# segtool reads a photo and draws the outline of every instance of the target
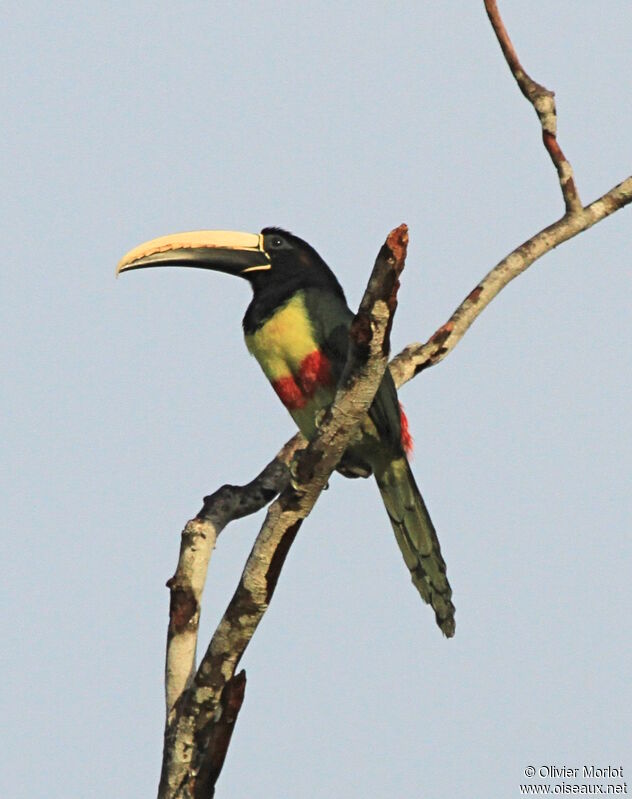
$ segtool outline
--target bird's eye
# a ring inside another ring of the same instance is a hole
[[[270,241],[270,246],[277,248],[278,248],[282,247],[284,243],[282,238],[278,236],[273,236]]]

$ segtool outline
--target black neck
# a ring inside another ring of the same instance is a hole
[[[284,281],[270,280],[252,281],[254,296],[246,311],[243,321],[243,328],[246,335],[251,334],[255,331],[281,307],[287,303],[298,291],[318,288],[322,290],[336,295],[346,302],[343,290],[332,272],[327,268],[326,272],[320,269],[314,273],[312,279],[306,279],[306,272],[298,272],[293,276],[284,275]]]

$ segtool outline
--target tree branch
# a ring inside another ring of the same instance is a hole
[[[211,495],[204,498],[204,505],[195,518],[187,523],[182,533],[179,560],[175,575],[166,583],[170,590],[170,606],[165,669],[165,684],[168,721],[183,691],[189,686],[194,675],[201,599],[209,563],[218,535],[230,521],[255,513],[269,503],[289,482],[289,464],[297,451],[307,445],[301,435],[297,434],[287,442],[271,462],[249,483],[243,486],[224,485]]]
[[[541,124],[544,145],[557,171],[566,211],[564,216],[524,242],[496,265],[473,289],[456,309],[447,322],[437,329],[425,344],[415,343],[409,345],[393,359],[389,367],[398,388],[419,373],[444,359],[456,346],[473,322],[508,283],[523,272],[540,257],[631,202],[632,198],[632,177],[627,178],[591,204],[583,208],[575,185],[572,168],[557,140],[557,116],[553,92],[533,80],[523,68],[501,17],[495,0],[484,0],[484,5],[506,61],[522,93],[535,109]]]
[[[515,249],[495,266],[472,290],[444,324],[423,344],[416,343],[408,345],[394,358],[389,367],[398,388],[420,372],[442,361],[456,346],[472,323],[508,283],[523,272],[540,257],[626,205],[632,202],[632,175],[586,207],[567,215],[539,232]]]
[[[505,27],[497,6],[496,0],[483,0],[490,21],[508,65],[523,95],[533,106],[538,116],[542,129],[543,143],[557,171],[567,213],[571,213],[582,209],[582,204],[574,180],[573,171],[570,163],[566,158],[557,140],[557,116],[554,92],[534,81],[523,68]]]
[[[179,679],[192,684],[173,702],[167,721],[159,798],[186,797],[191,799],[212,796],[243,696],[246,675],[235,675],[235,670],[273,595],[281,568],[300,526],[311,510],[371,404],[386,367],[389,348],[389,332],[395,310],[399,275],[403,269],[408,238],[406,225],[402,225],[389,235],[377,258],[367,289],[351,326],[348,358],[333,404],[324,416],[316,436],[294,461],[291,480],[271,506],[245,566],[239,585],[212,639],[193,680],[181,670]],[[213,543],[217,532],[216,523],[208,520],[210,506],[220,514],[219,525],[227,520],[221,501],[206,499],[202,523],[197,519],[188,524],[212,525],[215,529]],[[184,558],[209,562],[205,554],[198,555],[183,543]],[[237,507],[254,507],[253,503],[238,490]],[[199,597],[198,593],[196,609],[186,614],[190,620],[199,615]],[[210,555],[208,536],[202,549]],[[182,573],[199,572],[198,565],[192,571],[183,566]],[[183,660],[190,663],[190,645]]]
[[[380,253],[351,331],[349,358],[333,405],[327,413],[314,440],[309,445],[296,435],[251,483],[240,487],[226,485],[205,499],[203,509],[184,528],[178,568],[169,583],[171,598],[166,670],[167,719],[159,799],[212,797],[244,696],[245,672],[235,673],[240,660],[270,602],[285,558],[302,522],[312,508],[370,404],[385,368],[390,327],[395,309],[398,278],[405,260],[407,232],[403,225],[391,233]],[[545,253],[632,202],[632,176],[583,208],[570,166],[557,140],[557,117],[553,92],[532,80],[523,68],[498,11],[496,0],[483,1],[506,61],[520,89],[536,110],[542,130],[543,143],[556,169],[566,209],[565,215],[518,246],[485,276],[425,344],[410,344],[388,365],[398,387],[427,368],[441,361],[451,352],[480,313],[504,287]],[[217,536],[230,520],[258,511],[277,494],[247,561],[239,585],[195,674],[196,645],[201,599],[207,569]]]

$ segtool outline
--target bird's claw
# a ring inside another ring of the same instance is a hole
[[[319,429],[323,421],[328,409],[324,408],[316,412],[314,420],[315,425],[316,429]]]

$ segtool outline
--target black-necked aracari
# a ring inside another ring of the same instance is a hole
[[[304,436],[309,439],[314,435],[322,411],[331,404],[346,360],[349,329],[353,316],[337,278],[316,251],[305,241],[279,228],[267,227],[259,234],[224,231],[203,231],[171,235],[152,240],[130,251],[119,263],[117,272],[156,266],[190,266],[219,271],[248,279],[254,295],[243,320],[246,344]],[[412,442],[390,373],[387,369],[356,441],[349,446],[338,469],[347,476],[374,474],[397,540],[413,582],[424,600],[433,607],[438,625],[448,638],[455,634],[454,606],[437,535],[408,463],[407,455]]]

